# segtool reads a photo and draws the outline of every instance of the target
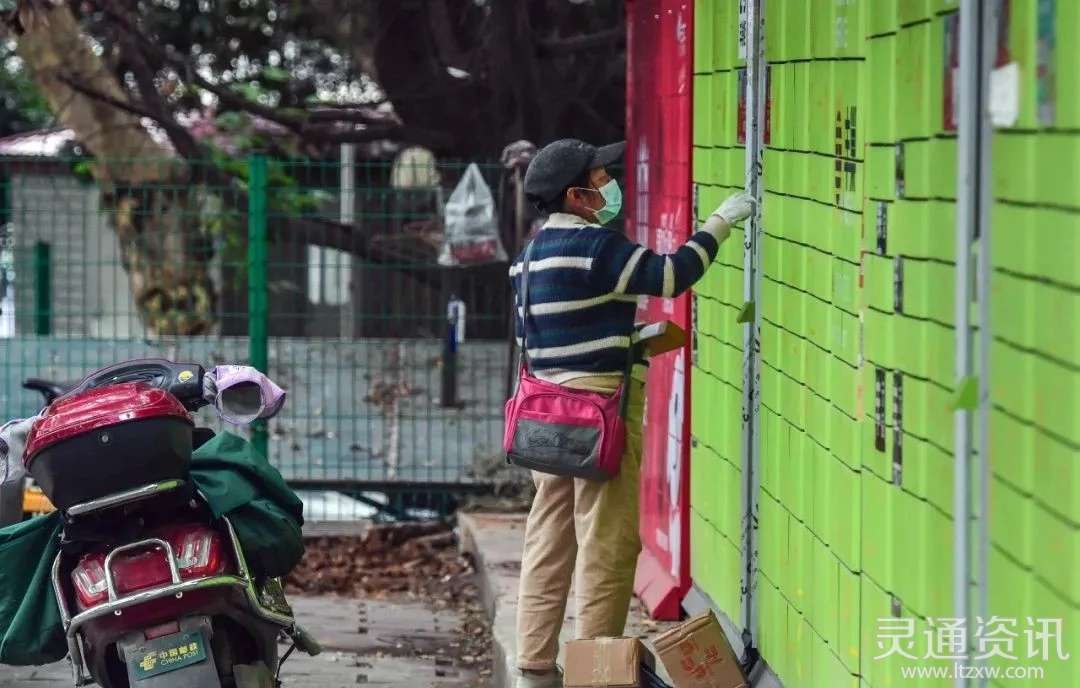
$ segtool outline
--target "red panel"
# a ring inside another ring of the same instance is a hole
[[[691,169],[692,3],[685,0],[629,0],[627,4],[628,46],[627,141],[627,233],[638,242],[664,254],[672,252],[691,235]],[[644,447],[641,487],[641,531],[643,547],[634,588],[655,618],[678,619],[680,601],[689,587],[688,448],[689,415],[686,409],[689,377],[686,373],[688,348],[653,359],[650,366],[643,441]],[[639,306],[639,320],[652,322],[670,319],[689,330],[689,297],[685,294],[677,299],[646,299]]]

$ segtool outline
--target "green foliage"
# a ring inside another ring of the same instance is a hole
[[[283,217],[297,217],[315,214],[328,196],[321,190],[303,186],[288,170],[296,166],[288,160],[270,159],[267,166],[267,182],[268,186],[267,203],[270,216]],[[226,211],[203,214],[208,217],[204,224],[204,229],[209,235],[223,240],[225,256],[242,255],[246,242],[247,229],[243,214],[228,212],[219,191],[208,190],[207,195],[215,197],[209,203]],[[211,161],[213,165],[233,177],[239,191],[248,193],[249,161],[247,155],[236,155],[211,146]]]
[[[357,74],[343,55],[349,48],[340,49],[321,40],[324,26],[333,27],[340,17],[328,22],[325,5],[267,0],[218,0],[211,2],[164,0],[140,0],[137,4],[140,21],[161,45],[170,47],[175,54],[190,56],[192,64],[212,73],[214,83],[229,85],[240,94],[256,102],[288,107],[302,107],[305,99],[316,93],[315,75],[329,86],[354,80]],[[107,32],[95,30],[95,25],[108,23],[105,16],[91,9],[85,15],[92,34],[105,36]],[[182,105],[197,106],[199,95],[191,93]],[[340,6],[359,10],[365,3],[360,2],[355,7],[346,2]]]
[[[52,123],[53,117],[43,96],[21,67],[20,61],[14,57],[11,45],[0,41],[0,137],[43,128]]]
[[[290,73],[283,69],[276,67],[267,67],[262,70],[262,80],[281,83],[288,82],[291,77]]]
[[[74,176],[84,183],[93,183],[93,178],[92,170],[93,164],[93,160],[79,158],[72,160],[71,165],[72,172]]]

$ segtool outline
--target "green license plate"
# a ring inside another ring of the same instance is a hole
[[[207,657],[205,642],[201,632],[195,632],[175,634],[154,640],[141,647],[137,655],[128,661],[136,680],[143,680],[205,661]]]

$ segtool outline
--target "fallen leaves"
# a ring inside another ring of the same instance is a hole
[[[455,535],[445,523],[433,521],[416,523],[375,524],[360,538],[326,537],[307,540],[304,560],[287,578],[288,591],[321,594],[331,593],[363,596],[368,598],[383,599],[401,594],[427,598],[435,607],[452,605],[476,594],[473,565],[459,553]]]

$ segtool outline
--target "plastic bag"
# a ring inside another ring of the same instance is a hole
[[[473,163],[469,165],[447,202],[445,210],[445,227],[443,247],[439,257],[439,264],[449,266],[467,265],[508,260],[500,239],[496,219],[494,198],[477,165]]]

